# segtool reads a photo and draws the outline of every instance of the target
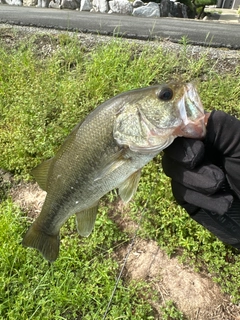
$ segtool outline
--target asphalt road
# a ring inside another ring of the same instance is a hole
[[[208,21],[200,21],[188,19],[170,18],[144,18],[122,15],[115,15],[68,10],[61,10],[46,8],[24,7],[20,7],[4,5],[0,5],[0,23],[7,23],[28,26],[43,27],[73,31],[87,32],[104,35],[118,35],[124,37],[142,39],[152,39],[157,38],[164,39],[168,38],[172,41],[177,42],[181,41],[183,36],[187,36],[190,43],[215,47],[226,47],[232,49],[240,49],[240,24],[231,24]]]

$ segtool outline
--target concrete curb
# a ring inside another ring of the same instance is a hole
[[[205,20],[214,20],[223,23],[239,23],[240,25],[240,17],[237,13],[237,10],[231,9],[220,8],[212,7],[207,7],[205,10],[205,12],[213,13],[213,17],[212,18],[210,17],[207,19]],[[214,18],[215,17],[217,18]]]

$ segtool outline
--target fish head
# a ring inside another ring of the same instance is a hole
[[[203,138],[206,132],[205,119],[205,113],[200,98],[194,85],[190,83],[184,84],[171,82],[173,83],[158,85],[141,89],[134,90],[129,92],[129,99],[126,94],[123,107],[119,111],[116,117],[113,133],[114,137],[119,145],[128,146],[132,151],[144,153],[159,152],[168,146],[177,137],[185,137],[199,139]]]

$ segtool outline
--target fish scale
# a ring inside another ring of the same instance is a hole
[[[178,136],[201,138],[205,135],[204,111],[195,88],[192,84],[169,83],[125,92],[103,103],[87,116],[85,120],[76,126],[67,138],[54,157],[35,168],[33,173],[41,188],[48,192],[40,214],[29,229],[23,240],[23,246],[37,248],[46,259],[52,262],[56,260],[59,253],[60,238],[59,233],[62,226],[71,215],[76,214],[77,229],[81,236],[88,236],[93,229],[97,213],[99,199],[114,188],[118,188],[120,196],[124,202],[128,202],[136,191],[140,176],[141,168],[154,158],[159,152],[165,148]],[[191,114],[191,119],[187,118],[186,114]]]

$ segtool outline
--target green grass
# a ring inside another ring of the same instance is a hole
[[[108,218],[106,208],[102,206],[100,212],[100,220],[101,224],[89,239],[81,239],[75,234],[74,220],[70,220],[63,229],[61,251],[59,259],[51,266],[38,255],[31,250],[27,250],[21,246],[22,235],[28,224],[22,212],[9,199],[1,203],[0,212],[0,228],[1,257],[0,268],[1,272],[0,283],[1,288],[0,295],[0,319],[79,319],[101,319],[105,311],[110,296],[115,284],[115,276],[118,271],[118,264],[111,259],[111,254],[115,247],[126,242],[126,236],[118,231],[116,227]],[[116,319],[121,316],[121,319],[153,319],[151,308],[140,296],[140,291],[143,284],[131,285],[126,287],[121,280],[116,295],[113,300],[107,319]]]
[[[177,319],[178,320],[184,320],[184,315],[180,312],[179,311],[175,306],[174,302],[170,300],[165,303],[165,305],[161,308],[162,310],[162,319],[165,320]]]
[[[177,53],[165,51],[159,46],[132,44],[120,39],[114,38],[106,44],[102,44],[90,49],[73,37],[64,34],[57,36],[38,35],[11,47],[0,42],[0,168],[12,172],[16,179],[30,180],[30,170],[43,160],[52,156],[75,125],[100,103],[120,92],[174,79],[187,81],[198,78],[205,80],[199,82],[199,90],[203,103],[209,111],[215,108],[227,111],[237,116],[240,116],[240,69],[236,68],[231,74],[220,75],[214,71],[214,61],[210,61],[205,53],[196,59],[187,53],[187,43],[182,45],[182,50]],[[119,266],[113,258],[113,250],[129,242],[129,235],[121,231],[108,217],[108,213],[114,209],[115,194],[111,194],[102,200],[95,231],[88,239],[81,239],[76,232],[73,219],[68,220],[62,231],[60,258],[50,267],[36,251],[21,247],[21,238],[31,222],[7,194],[9,186],[1,189],[2,202],[0,207],[0,319],[102,319],[119,272]],[[191,220],[188,216],[175,202],[172,196],[169,181],[162,172],[160,156],[144,168],[138,191],[134,199],[126,209],[131,219],[138,221],[141,210],[147,204],[140,232],[140,236],[146,239],[153,239],[170,254],[176,252],[181,252],[181,258],[200,270],[208,270],[226,293],[230,293],[234,301],[240,301],[240,258],[234,250],[224,245],[208,232]],[[154,319],[154,313],[148,301],[143,298],[142,291],[148,290],[148,283],[125,282],[121,279],[106,319]],[[182,319],[182,315],[170,301],[163,310],[164,320],[174,314],[175,319]],[[46,55],[41,45],[43,41],[46,46],[50,43],[54,50]]]
[[[196,271],[207,271],[211,273],[214,280],[219,283],[223,291],[231,296],[233,301],[240,302],[240,255],[238,251],[225,245],[205,229],[194,221],[190,219],[187,213],[179,206],[177,206],[172,195],[169,180],[162,172],[160,163],[160,159],[157,158],[145,167],[136,196],[130,204],[128,213],[134,221],[138,221],[139,217],[139,211],[147,201],[147,208],[140,232],[142,238],[156,240],[160,246],[165,249],[168,254],[177,254],[181,252],[180,259],[184,262],[193,266]]]
[[[57,50],[52,54],[41,59],[34,49],[36,46],[34,40],[28,42],[28,46],[21,44],[10,52],[2,46],[0,50],[0,139],[0,145],[4,145],[0,162],[1,167],[23,176],[28,174],[29,170],[42,160],[53,156],[60,144],[75,125],[100,103],[113,96],[124,91],[180,77],[183,81],[196,78],[206,69],[207,58],[204,56],[196,62],[181,54],[164,53],[161,47],[154,49],[150,46],[132,45],[118,39],[114,40],[106,45],[99,46],[94,50],[89,52],[76,42],[76,38],[66,41],[66,36],[63,41],[61,36],[59,41]]]

